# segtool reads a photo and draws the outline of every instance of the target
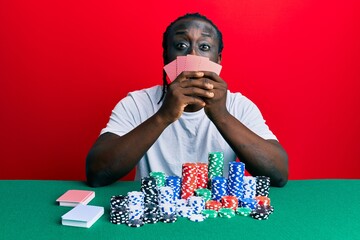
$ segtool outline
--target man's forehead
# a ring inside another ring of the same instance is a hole
[[[201,30],[201,31],[210,35],[211,36],[215,37],[216,35],[216,31],[215,29],[211,24],[204,20],[200,19],[188,18],[190,19],[184,19],[180,20],[173,25],[172,27],[172,31],[175,35],[177,31],[178,32],[185,31],[192,28],[196,28]]]

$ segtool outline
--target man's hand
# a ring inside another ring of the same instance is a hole
[[[205,104],[204,108],[205,112],[211,121],[216,121],[216,119],[220,118],[228,113],[226,107],[227,87],[227,83],[216,74],[217,73],[212,72],[208,72],[204,71],[204,77],[209,83],[213,85],[213,87],[212,91],[215,95],[211,98],[203,98]]]
[[[220,85],[215,81],[213,81],[207,77],[205,77],[205,72],[184,71],[169,85],[165,99],[163,104],[159,110],[158,113],[166,122],[171,123],[177,120],[182,114],[187,106],[192,106],[197,110],[201,109],[201,108],[206,106],[206,101],[208,101],[214,97],[214,84]],[[207,73],[209,76],[211,75]]]

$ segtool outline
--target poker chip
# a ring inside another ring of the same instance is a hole
[[[166,177],[165,173],[161,172],[150,172],[150,176],[155,178],[156,180],[157,187],[161,187],[165,186],[166,181]]]
[[[189,218],[190,221],[197,222],[203,222],[205,220],[205,216],[201,214],[192,214]]]
[[[115,195],[110,198],[110,222],[114,224],[125,224],[131,227],[140,227],[146,224],[154,224],[160,221],[164,223],[172,223],[176,222],[178,217],[183,217],[195,222],[201,222],[208,218],[232,218],[237,215],[244,216],[249,216],[258,220],[266,220],[275,211],[268,196],[270,188],[270,178],[265,176],[244,176],[245,168],[244,163],[234,161],[229,163],[229,174],[227,178],[223,177],[224,157],[223,152],[211,152],[208,156],[209,164],[203,163],[184,163],[182,166],[182,176],[167,176],[162,172],[151,172],[148,177],[142,178],[140,191],[130,191],[125,195]]]
[[[255,209],[257,205],[257,201],[255,199],[249,198],[245,198],[241,200],[240,205],[242,207],[247,207],[251,209]]]
[[[161,222],[166,223],[173,223],[177,221],[177,219],[176,214],[164,214],[160,219]]]
[[[208,155],[208,179],[210,182],[209,186],[210,184],[211,186],[212,179],[215,177],[221,177],[223,176],[224,160],[224,156],[223,152],[210,152]]]
[[[211,185],[212,199],[215,200],[220,201],[222,197],[228,195],[227,192],[227,179],[223,177],[215,176],[217,177],[213,177],[211,181]]]
[[[181,189],[182,179],[180,177],[176,176],[168,176],[166,179],[166,186],[171,187],[173,191],[174,195],[174,201],[181,198]]]
[[[198,196],[202,197],[205,201],[206,202],[210,200],[211,200],[211,190],[209,189],[204,188],[200,188],[195,190],[195,195]]]
[[[238,199],[242,199],[244,196],[244,191],[243,187],[245,168],[245,163],[233,161],[229,163],[229,173],[227,185],[227,194],[232,196],[236,196]]]
[[[139,219],[132,219],[134,220],[129,220],[128,224],[126,224],[130,227],[134,227],[135,228],[143,226],[145,224],[143,220]]]
[[[197,168],[197,185],[196,189],[203,188],[207,188],[208,182],[208,164],[206,163],[198,163],[196,164]]]
[[[265,196],[256,196],[255,199],[256,200],[258,205],[263,206],[270,206],[270,198],[269,198]]]
[[[222,206],[225,208],[230,208],[234,210],[236,210],[237,209],[239,204],[238,205],[238,200],[236,196],[223,196],[221,199]]]
[[[258,220],[267,220],[270,214],[269,213],[265,208],[261,207],[254,209],[250,214],[251,217]]]
[[[129,220],[129,215],[127,211],[127,209],[119,208],[115,208],[117,209],[112,209],[110,212],[110,222],[114,224],[127,224]]]
[[[197,186],[197,167],[196,163],[184,163],[182,166],[182,178],[181,197],[183,199],[187,199],[191,196],[193,196]]]
[[[218,212],[219,217],[226,218],[231,218],[235,216],[236,214],[234,210],[230,208],[221,208]]]
[[[158,214],[152,213],[146,213],[148,214],[144,214],[143,221],[148,224],[154,224],[158,222],[159,221],[159,217]]]
[[[128,196],[120,195],[115,195],[110,198],[110,207],[111,209],[116,208],[124,207],[128,208]]]
[[[145,177],[141,179],[141,191],[144,195],[144,203],[151,203],[158,204],[158,198],[159,198],[158,194],[158,190],[156,180],[154,177],[148,176],[150,177]]]
[[[244,176],[243,180],[243,192],[244,190],[243,198],[255,198],[256,196],[256,177],[248,176]]]
[[[201,214],[201,212],[204,208],[205,210],[205,202],[203,198],[201,197],[196,196],[192,196],[188,198],[188,204],[192,209],[194,214]]]
[[[218,216],[218,212],[215,210],[208,209],[204,209],[202,212],[203,215],[207,218],[216,218]]]
[[[222,206],[223,205],[219,202],[215,200],[209,200],[211,201],[207,201],[205,205],[205,207],[206,209],[218,211]]]
[[[239,208],[236,210],[236,214],[240,215],[241,216],[249,216],[252,211],[251,209],[246,207],[241,207],[243,208]]]
[[[270,185],[270,178],[265,176],[257,176],[256,179],[256,196],[267,196],[269,195]]]
[[[188,206],[182,206],[178,208],[177,207],[176,212],[178,216],[187,218],[193,214],[193,210],[192,207]]]

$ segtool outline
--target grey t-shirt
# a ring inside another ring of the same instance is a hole
[[[224,176],[228,176],[228,162],[237,160],[234,152],[221,135],[215,126],[207,117],[203,109],[196,112],[184,112],[180,118],[165,129],[161,135],[137,164],[135,180],[139,180],[153,171],[163,172],[169,176],[175,175],[180,177],[182,173],[182,164],[188,162],[208,162],[208,152],[220,151],[224,153]],[[113,110],[108,124],[100,133],[110,132],[121,136],[127,133],[155,114],[161,106],[158,102],[162,93],[162,86],[155,86],[150,88],[132,92],[118,103]],[[248,128],[259,136],[265,139],[278,139],[270,130],[256,105],[240,93],[232,93],[228,90],[226,105],[228,111]]]

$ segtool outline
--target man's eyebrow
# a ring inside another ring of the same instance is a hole
[[[189,31],[185,29],[183,30],[177,30],[175,33],[175,35],[181,35],[189,33],[187,32]],[[207,37],[213,37],[213,34],[212,34],[208,32],[202,32],[201,35]]]
[[[207,37],[212,37],[214,36],[210,33],[206,32],[202,32],[201,35]]]
[[[183,30],[177,30],[175,33],[175,35],[181,35],[189,33],[187,32],[189,31],[185,29]]]

